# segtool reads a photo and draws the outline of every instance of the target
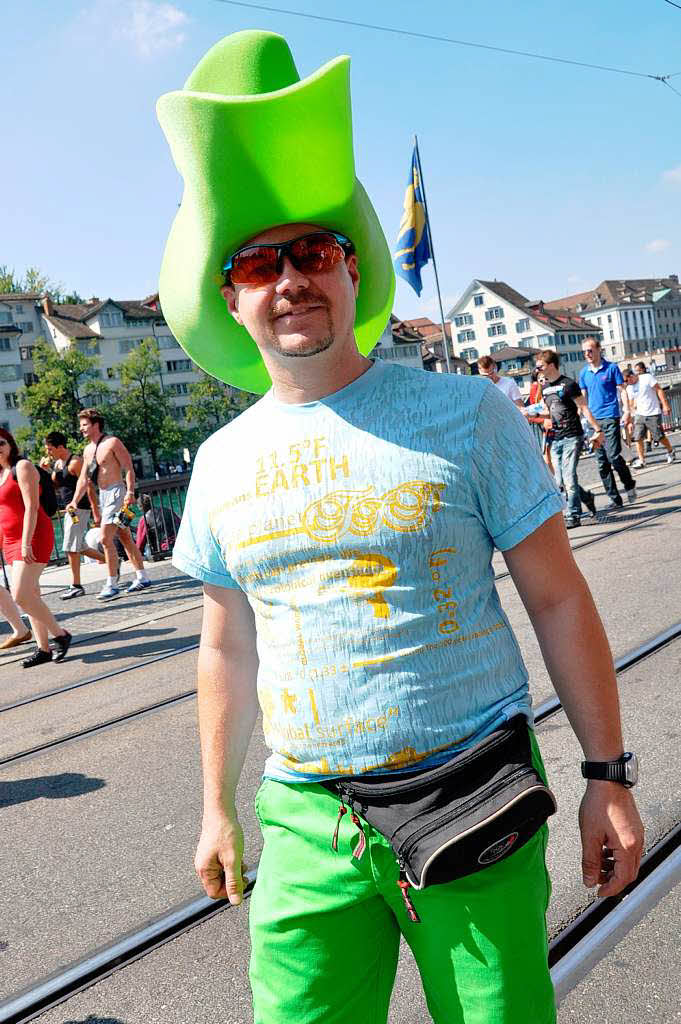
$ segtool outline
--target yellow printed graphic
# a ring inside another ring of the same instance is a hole
[[[399,533],[408,533],[421,530],[431,522],[433,514],[441,507],[441,492],[444,487],[442,483],[418,480],[410,480],[391,489],[381,496],[375,496],[373,486],[360,490],[343,489],[330,492],[308,506],[303,513],[300,526],[258,534],[241,541],[236,546],[241,549],[269,541],[302,534],[320,543],[332,543],[347,535],[361,537],[370,536],[380,523]]]
[[[390,610],[383,597],[383,591],[391,587],[397,576],[398,572],[397,568],[389,558],[379,554],[368,554],[357,557],[353,563],[352,567],[358,574],[349,576],[347,582],[351,588],[361,591],[370,590],[365,599],[372,605],[375,618],[389,618]]]

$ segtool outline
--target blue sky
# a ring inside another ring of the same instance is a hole
[[[85,297],[136,298],[154,291],[163,247],[182,189],[154,113],[157,96],[180,86],[201,55],[224,34],[253,26],[280,32],[288,39],[302,77],[339,53],[351,54],[356,164],[392,246],[397,233],[414,132],[418,133],[445,310],[474,277],[503,279],[531,298],[551,298],[592,287],[603,278],[659,276],[681,271],[681,98],[658,82],[238,7],[213,0],[26,0],[3,9],[3,79],[17,98],[5,115],[0,172],[4,208],[0,220],[0,259],[21,274],[31,264]],[[396,0],[325,2],[284,0],[287,8],[658,74],[681,72],[681,11],[662,0],[574,0],[570,5],[549,0],[490,0],[485,4]],[[421,298],[399,280],[394,311],[401,317],[436,316],[435,282],[428,266]],[[671,83],[681,91],[681,75]]]

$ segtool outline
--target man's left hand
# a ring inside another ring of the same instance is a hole
[[[124,500],[124,504],[128,507],[134,505],[135,501],[135,495],[133,491],[127,491]]]
[[[596,780],[590,780],[580,806],[579,819],[582,842],[582,859],[583,881],[587,888],[598,886],[598,898],[605,898],[617,894],[637,877],[643,851],[644,829],[631,791],[618,783]]]

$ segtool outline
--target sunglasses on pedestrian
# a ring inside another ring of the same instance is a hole
[[[225,263],[222,268],[225,284],[265,285],[275,282],[281,274],[285,257],[289,259],[295,269],[305,275],[327,272],[354,252],[354,245],[346,236],[335,232],[315,232],[281,243],[247,245],[236,251]]]

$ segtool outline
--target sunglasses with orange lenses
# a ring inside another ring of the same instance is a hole
[[[281,243],[247,245],[236,251],[225,263],[222,268],[225,284],[265,285],[275,282],[281,274],[285,257],[289,259],[295,269],[305,275],[323,273],[333,268],[354,251],[354,244],[344,235],[334,232],[315,232]]]

